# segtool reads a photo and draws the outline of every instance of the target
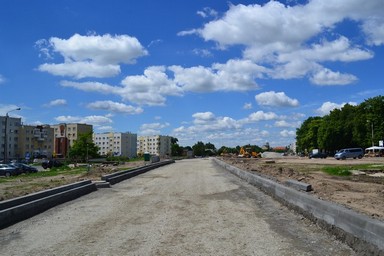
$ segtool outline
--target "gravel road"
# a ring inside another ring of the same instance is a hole
[[[307,220],[289,210],[250,185],[217,166],[209,159],[194,159],[179,161],[117,184],[110,188],[106,188],[53,208],[39,215],[0,231],[0,255],[264,255],[355,255],[353,251]]]

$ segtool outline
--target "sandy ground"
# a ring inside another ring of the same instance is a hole
[[[288,179],[292,179],[307,183],[312,185],[313,189],[311,193],[321,199],[335,202],[376,219],[384,220],[384,158],[369,158],[357,159],[337,160],[332,158],[322,159],[311,159],[300,157],[281,157],[269,159],[261,158],[262,159],[249,158],[220,158],[223,160],[244,170],[269,177],[277,181],[282,183]],[[381,170],[373,172],[366,172],[362,175],[354,175],[347,177],[339,177],[331,176],[318,170],[325,165],[337,165],[344,166],[348,171],[351,167],[362,164],[371,164],[375,166],[379,166]]]
[[[336,240],[311,222],[289,210],[254,187],[219,167],[209,159],[192,159],[179,161],[117,184],[110,188],[106,188],[53,208],[41,214],[0,231],[0,255],[190,255],[281,255],[285,256],[302,255],[356,255],[352,250]]]

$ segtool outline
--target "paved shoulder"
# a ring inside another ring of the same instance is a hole
[[[217,166],[209,159],[180,160],[174,164],[162,167],[115,185],[109,189],[103,189],[78,199],[59,206],[32,218],[0,231],[0,253],[14,255],[186,255],[344,255],[355,255],[348,247],[336,241],[326,233],[301,217],[296,215],[255,188]]]

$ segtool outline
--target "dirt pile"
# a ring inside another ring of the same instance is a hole
[[[313,191],[304,193],[310,193],[322,200],[328,200],[342,205],[355,211],[377,219],[384,220],[384,178],[382,174],[384,173],[384,158],[366,158],[359,160],[352,159],[343,161],[338,161],[334,159],[311,159],[295,157],[283,157],[285,158],[266,159],[248,158],[220,158],[224,161],[239,168],[274,180],[283,184],[286,180],[291,179],[311,184]],[[322,171],[323,167],[332,165],[343,166],[347,169],[354,169],[361,164],[373,164],[376,166],[375,171],[354,172],[360,175],[353,175],[344,177],[329,175]]]

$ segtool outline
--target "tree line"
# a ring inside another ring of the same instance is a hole
[[[340,149],[344,148],[357,147],[366,148],[374,145],[378,145],[379,141],[384,139],[384,96],[377,96],[366,100],[360,104],[355,106],[348,104],[344,105],[341,109],[334,109],[329,114],[322,117],[310,117],[304,121],[300,127],[296,131],[296,140],[297,152],[309,152],[313,149],[319,149],[324,152],[333,153]]]

